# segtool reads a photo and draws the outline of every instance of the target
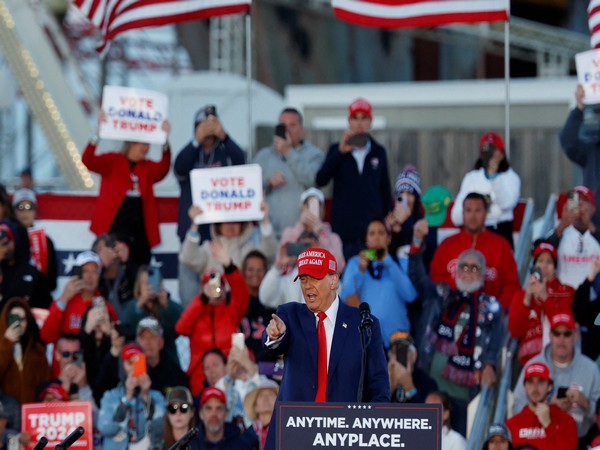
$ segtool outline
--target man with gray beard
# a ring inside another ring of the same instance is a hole
[[[502,342],[502,308],[496,298],[483,292],[484,276],[486,267],[484,255],[477,250],[469,249],[460,253],[457,262],[455,280],[456,289],[452,289],[445,283],[435,284],[426,274],[422,258],[422,250],[410,254],[409,261],[409,276],[424,302],[424,310],[429,312],[425,327],[425,337],[422,343],[423,367],[438,384],[439,389],[448,393],[452,401],[456,429],[464,435],[466,431],[466,411],[468,403],[474,398],[483,384],[490,386],[496,383],[496,366]]]

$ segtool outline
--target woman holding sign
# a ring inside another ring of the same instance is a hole
[[[125,141],[120,152],[96,154],[98,136],[92,136],[82,155],[82,161],[88,169],[101,175],[101,185],[95,208],[92,215],[90,229],[97,235],[108,232],[127,239],[130,246],[132,260],[138,264],[149,264],[151,256],[150,248],[160,243],[157,206],[152,186],[163,179],[168,173],[171,161],[171,151],[167,141],[162,146],[162,156],[160,161],[153,161],[146,159],[150,147],[148,143]],[[165,119],[162,123],[162,129],[168,134],[170,130],[170,124]],[[106,121],[105,113],[101,111],[100,122]]]

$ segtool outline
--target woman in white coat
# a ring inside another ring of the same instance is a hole
[[[514,249],[512,231],[514,215],[513,211],[518,202],[520,195],[521,180],[517,173],[512,169],[506,156],[504,142],[498,134],[493,132],[487,132],[480,138],[480,155],[473,170],[469,171],[462,180],[459,192],[455,200],[451,215],[453,223],[457,226],[463,225],[463,201],[469,193],[475,192],[485,195],[488,199],[488,208],[485,225],[491,230],[496,232],[506,238]]]

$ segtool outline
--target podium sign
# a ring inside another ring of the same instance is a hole
[[[370,404],[280,402],[277,406],[276,450],[304,450],[314,448],[352,449],[366,447],[371,449],[384,448],[402,448],[406,450],[441,450],[442,408],[440,404],[397,404],[375,403]]]

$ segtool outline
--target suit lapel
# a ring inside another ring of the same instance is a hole
[[[329,360],[328,371],[328,381],[330,381],[333,374],[343,352],[346,340],[352,321],[351,319],[352,309],[346,305],[340,300],[340,302],[335,325],[334,329],[334,333]]]
[[[317,364],[318,342],[316,330],[316,321],[315,316],[307,307],[302,309],[300,316],[301,325],[306,341],[306,346],[309,352],[311,361],[313,365],[315,373],[317,373]]]

